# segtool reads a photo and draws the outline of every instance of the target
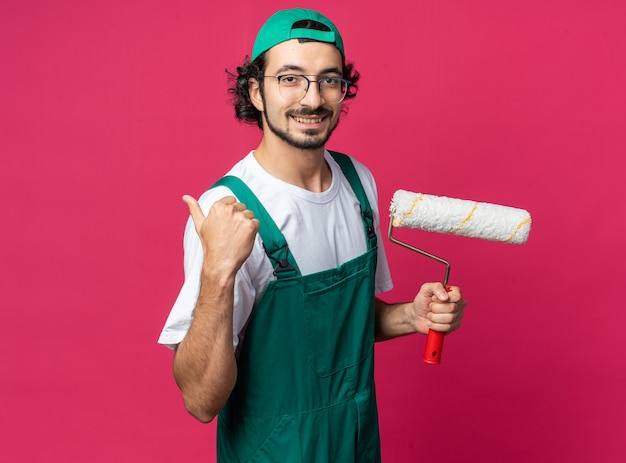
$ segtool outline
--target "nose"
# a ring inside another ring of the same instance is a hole
[[[315,81],[311,80],[302,99],[299,101],[304,105],[312,107],[318,107],[322,105],[323,99],[321,96],[319,81]]]

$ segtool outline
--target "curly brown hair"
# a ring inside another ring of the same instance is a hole
[[[250,79],[258,80],[261,93],[264,91],[265,52],[252,61],[247,56],[243,65],[236,68],[236,73],[226,70],[229,77],[230,85],[229,91],[234,108],[236,118],[244,123],[257,124],[259,128],[262,128],[262,121],[261,112],[255,107],[251,101],[248,88]],[[350,84],[344,100],[355,98],[357,91],[357,85],[360,75],[351,62],[346,64],[344,59],[343,70],[343,77],[350,82]]]

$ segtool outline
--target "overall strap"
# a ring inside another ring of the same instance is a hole
[[[349,156],[338,152],[328,151],[338,164],[349,183],[360,204],[363,223],[368,242],[368,249],[373,249],[377,244],[377,236],[375,232],[373,216],[371,207],[359,177],[353,164]]]
[[[224,186],[230,189],[240,202],[244,203],[248,209],[252,211],[261,224],[258,232],[262,240],[266,253],[274,267],[274,273],[278,279],[300,276],[300,271],[289,249],[287,242],[274,221],[256,196],[242,180],[234,176],[225,176],[220,179],[211,187]]]

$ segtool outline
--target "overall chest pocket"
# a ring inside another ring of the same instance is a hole
[[[319,376],[328,376],[359,363],[371,354],[374,341],[374,303],[373,280],[370,269],[366,266],[354,272],[346,272],[344,276],[330,275],[324,279],[303,288],[303,306],[306,329],[306,337],[308,353],[308,363]]]

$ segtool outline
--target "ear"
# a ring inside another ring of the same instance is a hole
[[[260,85],[258,81],[251,77],[248,81],[248,88],[250,99],[252,103],[260,112],[264,112],[264,108],[263,101],[261,95]]]

